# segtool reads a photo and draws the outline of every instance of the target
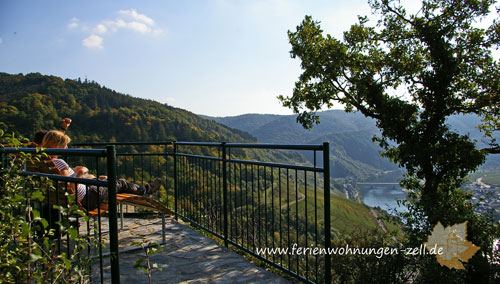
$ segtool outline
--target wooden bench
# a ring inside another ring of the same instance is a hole
[[[166,243],[165,214],[172,215],[176,214],[172,211],[159,202],[150,197],[136,195],[125,193],[116,193],[116,200],[120,207],[120,213],[121,229],[123,229],[123,204],[161,213],[162,219],[162,242]],[[48,174],[61,175],[61,173],[51,160],[43,160],[39,161],[34,161],[26,163],[25,170],[29,172],[42,173]],[[82,204],[78,203],[79,207],[90,216],[97,219],[99,213],[108,212],[108,204],[107,200],[100,204],[99,208],[88,211],[85,208]],[[55,194],[51,195],[50,200],[50,204],[65,203],[67,199],[64,191],[60,191],[58,196]],[[74,195],[74,190],[70,193]]]

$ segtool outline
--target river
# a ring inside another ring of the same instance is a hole
[[[399,184],[395,183],[358,183],[358,188],[359,188],[363,203],[369,206],[373,207],[377,206],[390,213],[394,213],[394,209],[399,208],[397,209],[400,211],[407,209],[401,206],[398,208],[397,200],[401,200],[406,199],[406,194],[402,190]]]

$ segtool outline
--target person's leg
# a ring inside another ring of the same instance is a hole
[[[145,194],[147,190],[144,186],[132,183],[129,182],[123,179],[118,179],[116,183],[117,193],[128,193],[138,195],[143,195]]]
[[[81,203],[82,207],[86,209],[88,211],[90,211],[96,208],[102,203],[107,200],[107,188],[101,187],[99,189],[95,186],[91,185],[92,186],[88,186],[86,195],[85,196],[81,201]]]
[[[138,195],[149,195],[155,192],[159,189],[161,185],[161,181],[159,179],[155,179],[151,184],[148,184],[144,186],[125,181],[127,180],[121,179],[120,179],[118,180],[117,181],[117,193],[128,193]]]

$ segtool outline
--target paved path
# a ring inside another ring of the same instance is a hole
[[[166,219],[166,244],[162,245],[163,251],[151,257],[151,263],[156,263],[163,271],[152,271],[152,283],[289,283],[289,282],[263,269],[256,266],[236,253],[203,236],[189,227],[170,218]],[[129,219],[125,218],[125,230],[119,232],[120,249],[130,247],[132,241],[155,242],[161,242],[161,219]],[[148,279],[144,271],[133,268],[137,258],[144,258],[144,252],[140,250],[135,251],[120,254],[120,275],[121,283],[148,283]],[[110,283],[110,271],[109,258],[105,258],[104,265],[104,283]],[[94,274],[97,278],[93,283],[100,283],[98,262],[94,267]],[[103,225],[104,230],[106,226],[107,220]]]

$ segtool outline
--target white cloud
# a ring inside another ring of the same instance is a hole
[[[103,37],[105,34],[117,32],[120,30],[127,30],[146,35],[149,34],[155,36],[163,34],[163,30],[160,28],[156,28],[154,20],[144,14],[140,14],[134,9],[127,10],[122,10],[118,11],[119,17],[114,20],[103,20],[101,23],[90,29],[82,27],[82,30],[91,32],[92,34],[87,38],[82,41],[83,45],[89,48],[98,49],[103,49]],[[69,26],[74,24],[75,27],[78,26],[78,19],[73,18]]]
[[[4,39],[0,38],[0,47],[3,43],[3,40]]]
[[[150,18],[143,14],[139,14],[135,9],[131,9],[127,10],[122,10],[118,11],[118,13],[129,17],[135,20],[143,23],[149,26],[154,26],[154,21]]]
[[[146,33],[150,33],[152,29],[147,25],[146,24],[134,21],[132,22],[127,23],[127,28],[128,28],[134,31],[145,34]]]
[[[106,33],[108,29],[105,25],[101,24],[98,24],[94,29],[94,33],[98,34],[102,34],[101,35]]]
[[[79,25],[79,19],[74,17],[70,20],[70,22],[67,26],[68,28],[73,29],[78,27]]]
[[[83,45],[91,49],[103,49],[103,38],[97,35],[93,34],[90,35],[90,36],[86,38],[82,41],[82,45]]]

